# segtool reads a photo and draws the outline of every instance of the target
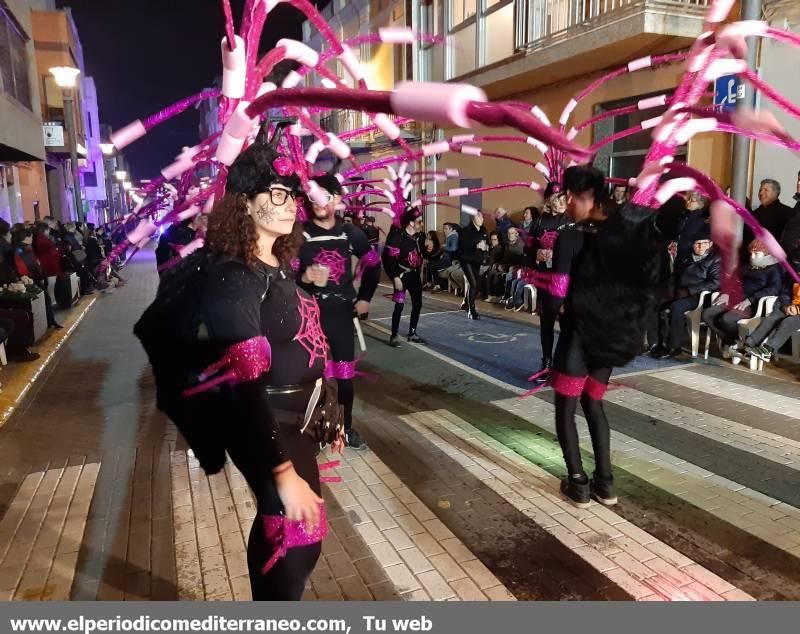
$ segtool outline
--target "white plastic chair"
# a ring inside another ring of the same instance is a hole
[[[772,310],[778,298],[775,296],[768,296],[760,299],[757,305],[754,315],[750,318],[740,320],[737,322],[740,338],[745,337],[757,327],[765,316]],[[763,361],[751,356],[750,363],[750,369],[754,370],[756,369],[761,370],[763,367]],[[709,329],[706,336],[705,357],[707,360],[709,351],[711,338],[711,329]],[[737,366],[741,361],[741,357],[734,356],[732,362]]]
[[[699,353],[700,331],[703,326],[707,326],[702,320],[702,312],[707,307],[706,300],[710,295],[710,300],[709,305],[715,301],[719,295],[719,292],[703,291],[699,297],[697,308],[685,312],[684,315],[688,323],[691,345],[691,349],[692,357],[697,357]],[[708,344],[705,351],[705,359],[708,359]]]
[[[523,291],[523,300],[525,304],[527,310],[532,314],[534,314],[536,309],[537,291],[535,285],[531,284],[525,284]]]
[[[773,309],[778,298],[774,296],[760,298],[754,317],[737,321],[739,332],[740,339],[746,338],[752,331],[756,329],[765,316],[769,314]],[[751,355],[749,362],[750,369],[761,371],[763,368],[763,360]],[[737,365],[741,362],[741,358],[734,357],[733,363]]]

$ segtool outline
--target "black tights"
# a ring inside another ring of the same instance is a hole
[[[472,310],[474,310],[476,297],[479,289],[478,286],[479,282],[480,268],[479,264],[468,263],[462,262],[462,267],[467,285],[467,295],[466,299],[468,307]]]
[[[262,515],[276,515],[282,513],[283,507],[274,484],[274,478],[259,449],[263,442],[270,442],[270,438],[262,437],[258,430],[238,428],[232,430],[228,443],[228,452],[233,462],[246,479],[256,499],[257,515],[253,523],[248,541],[247,556],[253,601],[300,601],[307,582],[321,553],[321,543],[289,549],[285,557],[279,559],[266,574],[262,574],[262,568],[274,552],[274,546],[266,541]],[[302,414],[275,413],[279,420],[287,419],[281,425],[282,435],[290,458],[296,471],[317,494],[322,495],[316,458],[318,446],[309,436],[299,433],[299,420]]]
[[[552,360],[555,337],[555,323],[561,307],[563,303],[563,298],[555,297],[548,293],[544,292],[541,297],[540,331],[542,350],[542,356],[544,361],[550,361]]]
[[[575,418],[579,398],[589,428],[595,460],[595,472],[598,477],[611,480],[610,441],[610,427],[603,407],[602,398],[592,388],[602,391],[602,387],[607,385],[612,372],[612,368],[589,368],[586,362],[583,344],[574,328],[562,322],[562,329],[556,349],[554,364],[554,388],[556,392],[555,407],[556,430],[569,476],[585,474],[581,459],[577,427]]]
[[[404,288],[408,293],[411,299],[412,305],[409,334],[416,332],[422,307],[422,286],[419,271],[411,271],[405,273],[400,277]],[[400,321],[404,308],[404,303],[396,302],[394,308],[392,316],[392,337],[396,337],[399,330]]]
[[[350,362],[354,360],[355,348],[354,339],[353,308],[348,304],[337,304],[321,302],[321,326],[328,340],[332,360]],[[352,415],[354,400],[354,385],[352,379],[337,379],[338,402],[342,405],[343,410],[345,429],[350,430],[352,426]],[[330,300],[335,303],[338,300]]]

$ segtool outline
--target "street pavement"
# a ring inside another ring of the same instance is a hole
[[[605,403],[612,428],[612,455],[620,497],[619,506],[575,509],[557,493],[564,466],[554,434],[552,393],[547,389],[521,399],[541,358],[538,331],[531,316],[495,316],[471,323],[450,299],[426,296],[419,331],[430,345],[386,346],[391,303],[379,294],[364,329],[368,351],[360,368],[374,377],[357,380],[356,423],[369,447],[362,451],[347,450],[337,471],[343,482],[324,485],[331,528],[305,597],[312,600],[756,600],[800,599],[800,384],[790,372],[755,373],[719,363],[659,362],[642,358],[616,373]],[[0,598],[7,600],[248,600],[249,592],[244,546],[255,507],[241,475],[229,464],[223,473],[207,478],[170,423],[156,410],[153,385],[144,353],[132,335],[133,324],[156,292],[157,280],[152,252],[144,251],[127,268],[129,285],[95,302],[0,428]],[[591,447],[583,419],[579,420],[586,467],[591,470]]]

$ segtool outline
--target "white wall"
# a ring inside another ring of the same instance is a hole
[[[762,78],[780,93],[795,104],[800,104],[800,60],[796,49],[764,38],[761,50],[760,70]],[[792,197],[796,190],[797,176],[800,169],[800,158],[787,150],[763,143],[757,143],[755,153],[752,199],[754,205],[758,205],[757,194],[760,181],[765,178],[773,178],[781,184],[782,189],[781,200],[786,204],[792,204]],[[800,138],[800,121],[791,117],[767,98],[759,98],[760,107],[772,112],[793,138]],[[775,17],[771,22],[773,26],[790,30],[800,34],[800,15]]]

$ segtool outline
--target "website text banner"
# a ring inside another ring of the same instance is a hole
[[[618,634],[666,634],[722,631],[728,634],[761,632],[767,622],[771,631],[794,631],[800,618],[800,603],[728,603],[724,604],[682,603],[497,603],[247,603],[75,603],[7,603],[0,605],[0,632],[32,634],[77,632],[81,634],[142,632],[146,633],[209,632],[243,632],[375,634],[423,633],[428,634],[508,634],[602,632]]]

